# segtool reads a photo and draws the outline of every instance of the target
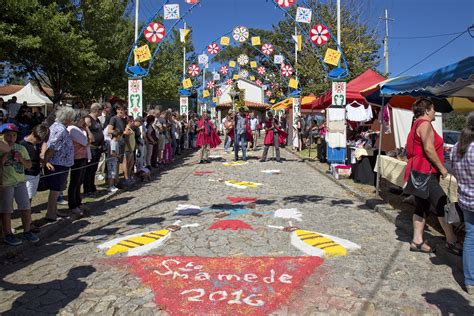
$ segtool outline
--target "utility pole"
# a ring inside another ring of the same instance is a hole
[[[388,33],[389,35],[388,26],[388,22],[390,21],[394,21],[394,19],[392,19],[388,18],[388,11],[389,10],[385,9],[385,17],[379,17],[379,19],[385,20],[385,31],[384,46],[384,50],[385,70],[385,74],[388,78],[389,72],[389,61],[388,42]]]
[[[186,42],[185,37],[184,35],[183,48],[183,79],[186,75]],[[184,22],[184,28],[186,31],[186,22]]]
[[[340,23],[341,17],[340,4],[340,0],[337,0],[337,39],[338,51],[340,51],[341,39],[341,21]]]
[[[136,0],[135,15],[135,35],[134,40],[135,38],[135,45],[137,42],[138,37],[138,33],[139,15],[139,0]],[[135,64],[137,64],[137,62],[135,59]]]

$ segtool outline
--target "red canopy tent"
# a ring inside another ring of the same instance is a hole
[[[355,101],[361,104],[367,104],[366,100],[360,93],[360,91],[365,89],[386,79],[381,75],[371,69],[369,69],[346,84],[346,104],[349,104]],[[330,90],[316,100],[313,109],[324,109],[330,106],[332,102],[332,90]]]

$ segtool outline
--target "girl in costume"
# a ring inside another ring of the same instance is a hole
[[[285,143],[288,135],[285,131],[282,130],[279,124],[278,120],[273,117],[273,112],[268,110],[267,115],[267,119],[264,123],[264,127],[266,134],[264,139],[264,143],[265,147],[260,162],[265,162],[267,157],[269,146],[275,146],[276,161],[281,163],[280,155],[280,151],[279,149],[280,145]]]
[[[196,144],[199,147],[201,147],[200,162],[198,163],[210,163],[209,156],[210,148],[214,148],[218,146],[221,142],[221,141],[215,130],[215,128],[211,121],[208,117],[208,115],[205,111],[198,123],[197,133],[198,132]]]

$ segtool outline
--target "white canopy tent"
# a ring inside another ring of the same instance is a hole
[[[38,107],[45,106],[45,115],[46,111],[48,105],[53,105],[53,102],[47,97],[37,88],[30,83],[29,83],[24,87],[15,93],[10,95],[3,96],[1,97],[5,100],[11,99],[14,95],[17,99],[17,103],[27,102],[28,106]]]

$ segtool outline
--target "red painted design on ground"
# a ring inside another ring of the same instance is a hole
[[[153,289],[156,303],[172,315],[266,315],[287,304],[292,292],[301,288],[303,283],[324,261],[320,257],[237,257],[227,258],[185,257],[129,257],[122,261],[147,285]]]
[[[235,204],[243,202],[246,202],[251,203],[256,202],[257,198],[247,197],[242,197],[238,196],[234,197],[232,196],[228,196],[227,198],[231,203]]]
[[[219,229],[223,230],[230,229],[234,230],[241,229],[248,229],[253,230],[252,226],[240,220],[224,220],[213,223],[208,229],[209,230]]]
[[[195,175],[199,175],[199,176],[207,174],[211,174],[215,172],[213,171],[196,171],[192,173]]]

